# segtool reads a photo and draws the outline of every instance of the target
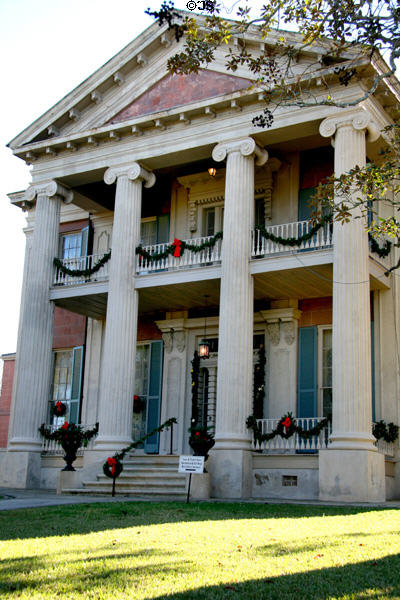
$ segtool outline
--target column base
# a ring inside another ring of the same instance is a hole
[[[95,440],[93,449],[105,453],[109,456],[111,456],[115,453],[120,451],[128,446],[132,443],[132,438],[121,438],[117,437],[113,438],[109,437],[97,437]]]
[[[355,502],[385,502],[385,465],[384,456],[376,451],[360,450],[342,450],[328,449],[319,451],[319,500],[324,501]]]
[[[250,498],[252,490],[252,454],[250,450],[223,449],[215,448],[210,452],[210,458],[207,464],[207,469],[211,475],[211,496],[218,498]]]
[[[41,464],[41,456],[40,452],[12,451],[4,452],[4,456],[1,462],[0,477],[0,486],[8,488],[27,489],[36,489],[40,488]]]

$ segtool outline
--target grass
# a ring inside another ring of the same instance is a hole
[[[80,505],[0,512],[0,598],[52,599],[56,598],[134,600],[169,598],[174,600],[221,599],[229,598],[254,600],[287,599],[379,599],[400,598],[400,510],[304,506],[197,503],[122,503]]]

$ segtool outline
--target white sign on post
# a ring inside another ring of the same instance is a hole
[[[180,455],[179,466],[178,472],[183,473],[203,473],[204,469],[204,457],[202,456]]]

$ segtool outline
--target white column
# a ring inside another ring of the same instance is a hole
[[[216,416],[216,443],[211,462],[212,480],[212,495],[222,497],[247,497],[251,492],[251,469],[250,436],[246,426],[246,420],[251,411],[252,391],[253,319],[253,281],[250,272],[251,232],[254,222],[254,155],[257,155],[257,164],[264,164],[268,158],[267,152],[257,147],[253,139],[248,138],[220,144],[213,149],[213,158],[217,161],[227,159],[226,168],[220,304],[217,395]]]
[[[54,181],[30,187],[26,193],[26,202],[33,203],[36,197],[35,222],[30,251],[26,253],[26,258],[29,262],[24,271],[23,295],[22,299],[12,405],[12,412],[10,421],[8,450],[13,452],[8,461],[10,484],[13,476],[12,471],[18,469],[16,485],[20,487],[38,486],[40,473],[39,454],[41,447],[41,440],[38,430],[41,423],[45,421],[51,386],[52,372],[52,348],[54,305],[49,299],[49,290],[52,284],[54,271],[53,260],[58,251],[60,208],[61,199],[70,202],[73,196],[72,192]]]
[[[95,443],[95,450],[116,451],[131,443],[131,437],[135,366],[138,306],[138,293],[135,289],[135,250],[140,241],[140,231],[142,188],[142,182],[147,187],[151,187],[155,181],[155,175],[146,171],[137,162],[123,167],[107,169],[103,178],[108,185],[117,181],[115,201],[111,259],[105,335],[100,382],[99,407],[99,433]]]
[[[330,449],[320,454],[320,498],[354,501],[375,501],[384,499],[384,468],[383,457],[378,455],[372,435],[370,301],[368,236],[365,227],[365,220],[358,208],[353,210],[350,222],[343,225],[334,223],[333,302],[333,427]],[[368,113],[359,109],[355,111],[345,111],[327,119],[321,124],[320,133],[325,137],[334,136],[335,156],[335,177],[348,172],[357,165],[363,167],[366,163],[366,129],[372,142],[379,137],[379,133],[370,121]],[[340,196],[334,200],[340,202]]]

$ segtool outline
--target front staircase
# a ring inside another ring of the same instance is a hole
[[[148,499],[158,499],[167,498],[182,499],[186,497],[186,475],[178,472],[179,456],[161,455],[138,455],[131,452],[123,461],[124,469],[116,481],[116,496],[120,495]],[[110,495],[112,488],[112,480],[103,474],[97,475],[96,481],[83,481],[83,488],[63,488],[61,493],[70,494]]]

